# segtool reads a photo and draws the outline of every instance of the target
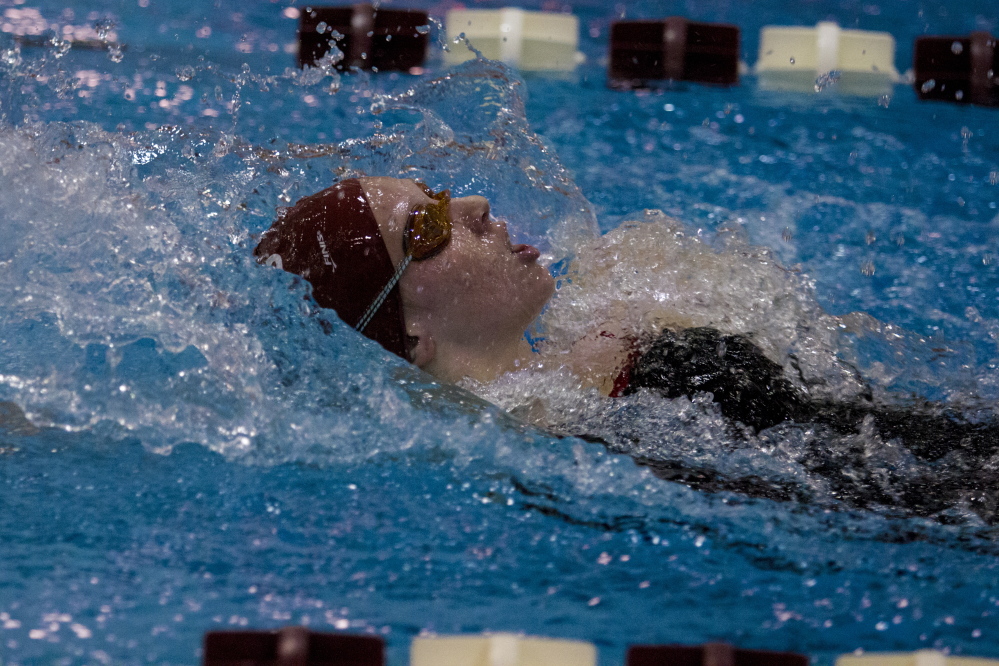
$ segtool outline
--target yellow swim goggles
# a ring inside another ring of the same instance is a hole
[[[419,261],[433,257],[445,248],[451,240],[452,226],[450,215],[450,189],[435,193],[421,181],[416,184],[435,202],[416,206],[409,214],[406,228],[403,235],[403,244],[404,258],[397,266],[392,277],[366,311],[355,328],[362,333],[397,283],[406,267],[414,260]]]

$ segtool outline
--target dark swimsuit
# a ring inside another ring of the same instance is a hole
[[[665,329],[646,352],[631,358],[615,385],[615,395],[628,395],[645,388],[671,399],[703,392],[712,394],[724,417],[732,423],[734,435],[739,436],[739,423],[758,432],[780,424],[819,424],[838,436],[856,434],[867,419],[884,441],[897,439],[920,460],[931,464],[950,454],[982,472],[993,466],[983,464],[999,451],[999,421],[994,416],[974,422],[955,409],[925,402],[915,406],[876,405],[869,392],[848,403],[813,399],[787,379],[782,367],[765,356],[759,348],[743,335],[729,335],[712,328],[702,327],[679,330]],[[976,507],[974,511],[991,522],[997,520],[995,473],[986,473],[976,480],[959,474],[933,477],[933,488],[894,488],[904,495],[919,495],[914,501],[928,503],[920,513],[930,513],[951,502],[933,500],[934,493],[956,497],[955,491],[967,501],[976,488],[987,487],[989,498],[981,497],[989,506]],[[638,460],[653,467],[657,475],[678,480],[676,467]],[[814,470],[825,476],[841,473],[833,455]],[[894,491],[895,499],[868,497],[869,502],[896,504],[899,497]]]

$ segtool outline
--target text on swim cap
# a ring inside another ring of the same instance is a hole
[[[334,271],[336,270],[336,265],[333,261],[330,255],[322,233],[317,230],[317,237],[324,260],[324,264],[331,266]]]

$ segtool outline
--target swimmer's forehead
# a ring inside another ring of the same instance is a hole
[[[400,231],[405,223],[411,210],[416,206],[434,202],[415,180],[386,177],[366,177],[359,179],[372,210],[380,224],[387,222],[390,231]]]

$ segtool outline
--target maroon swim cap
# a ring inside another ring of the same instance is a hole
[[[361,184],[357,179],[348,179],[299,201],[291,208],[282,210],[278,218],[264,234],[254,252],[259,261],[299,275],[312,283],[314,300],[322,307],[334,309],[342,320],[355,328],[366,311],[392,277],[395,269]],[[405,327],[398,287],[396,285],[362,333],[392,352],[407,360]]]

